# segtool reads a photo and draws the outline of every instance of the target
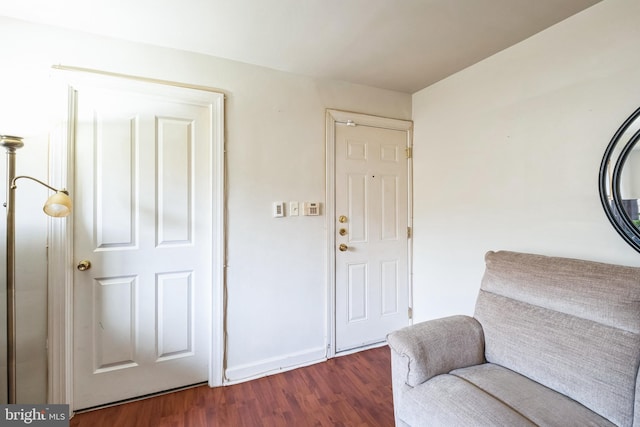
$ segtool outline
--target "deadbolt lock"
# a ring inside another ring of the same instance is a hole
[[[347,217],[343,215],[341,215],[340,217],[339,215],[338,221],[341,223],[346,223],[347,221]]]
[[[345,228],[341,228],[339,229],[339,233],[341,236],[345,236],[347,234],[347,230]]]

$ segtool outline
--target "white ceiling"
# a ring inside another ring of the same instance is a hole
[[[309,76],[340,80],[399,91],[413,93],[526,38],[600,1],[595,0],[1,0],[0,15],[139,42],[207,54]]]

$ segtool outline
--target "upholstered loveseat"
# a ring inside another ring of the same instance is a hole
[[[426,426],[625,426],[640,427],[640,381],[638,377],[640,358],[640,269],[580,260],[502,251],[485,254],[486,267],[476,304],[474,316],[455,316],[419,323],[392,333],[387,338],[391,349],[394,408],[397,426]]]

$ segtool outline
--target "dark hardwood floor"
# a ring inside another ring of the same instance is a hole
[[[231,386],[212,388],[203,386],[76,415],[70,422],[70,427],[189,427],[212,426],[250,427],[257,426],[322,426],[369,427],[394,426],[389,348],[385,346],[331,359],[322,363]]]

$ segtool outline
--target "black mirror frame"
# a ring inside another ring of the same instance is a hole
[[[612,138],[604,154],[599,173],[599,189],[601,202],[607,216],[614,227],[627,243],[633,247],[636,251],[640,252],[640,229],[637,228],[626,214],[622,205],[622,198],[620,192],[620,180],[624,164],[629,154],[635,145],[640,139],[640,129],[633,134],[626,144],[621,138],[633,123],[640,120],[640,107],[632,115],[628,117],[616,132]],[[612,158],[614,151],[620,147],[619,144],[625,144],[617,158]],[[612,170],[609,168],[613,161],[616,161]]]

